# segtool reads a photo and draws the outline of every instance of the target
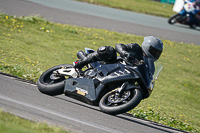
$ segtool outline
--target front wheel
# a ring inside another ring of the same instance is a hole
[[[71,68],[74,66],[70,64],[64,64],[62,65],[58,65],[51,68],[46,71],[42,74],[38,80],[37,84],[39,91],[45,94],[50,95],[58,95],[63,94],[64,90],[64,81],[66,78],[66,76],[62,76],[55,74],[56,70],[64,68]],[[69,76],[68,78],[70,78]]]
[[[169,24],[173,24],[177,23],[182,16],[178,13],[169,18],[168,22]]]
[[[102,97],[99,103],[99,107],[103,112],[114,115],[117,114],[125,113],[125,112],[129,111],[134,108],[139,104],[143,97],[141,90],[137,89],[130,89],[132,90],[127,90],[122,93],[120,97],[118,97],[118,93],[115,91],[113,91],[109,92]]]

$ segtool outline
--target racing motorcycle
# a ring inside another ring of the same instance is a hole
[[[42,74],[38,80],[37,84],[39,91],[45,94],[53,96],[58,95],[64,94],[68,96],[95,106],[99,106],[100,110],[103,112],[114,115],[124,113],[136,107],[140,103],[142,99],[148,98],[152,92],[155,82],[159,74],[162,69],[162,64],[155,68],[155,73],[152,78],[149,76],[149,72],[146,64],[142,59],[137,65],[133,65],[127,62],[125,59],[118,57],[116,63],[112,64],[103,64],[99,61],[87,64],[87,67],[82,70],[74,68],[72,64],[64,64],[53,67],[47,70]],[[77,53],[79,59],[83,58],[94,51],[94,50],[85,47],[85,52],[82,51]]]
[[[196,24],[198,23],[188,23],[190,18],[190,15],[194,15],[195,9],[196,11],[199,7],[194,5],[194,2],[186,1],[185,2],[182,9],[179,13],[175,14],[169,18],[168,23],[170,24],[181,23],[179,24],[189,25],[191,29],[192,28],[196,28],[193,26],[200,27],[200,23]],[[200,14],[198,14],[199,15],[200,17]]]

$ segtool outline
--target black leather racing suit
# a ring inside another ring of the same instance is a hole
[[[128,44],[125,44],[127,45],[121,44],[117,44],[115,47],[116,50],[120,55],[123,59],[124,58],[128,61],[133,64],[137,62],[138,61],[143,60],[143,52],[140,46],[136,43],[132,43]]]
[[[95,52],[88,55],[82,59],[81,58],[77,64],[75,64],[75,68],[81,68],[87,64],[92,62],[99,61],[104,62],[104,64],[107,64],[116,62],[117,58],[117,53],[115,52],[118,52],[122,58],[124,58],[131,63],[134,63],[137,59],[138,61],[143,60],[143,52],[141,48],[137,43],[133,43],[127,44],[125,45],[120,43],[115,46],[115,50],[113,47],[109,46],[103,46],[101,47],[96,51]]]

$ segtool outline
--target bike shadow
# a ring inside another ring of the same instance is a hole
[[[175,129],[178,132],[183,132],[183,131],[176,129],[163,125],[157,123],[152,121],[142,119],[135,117],[131,114],[125,113],[117,115],[111,115],[112,116],[125,120],[126,120],[133,123],[141,124],[141,125],[156,129],[162,132],[170,133],[174,133]],[[55,98],[66,101],[67,102],[69,102],[80,106],[86,108],[100,112],[106,115],[110,115],[110,114],[103,113],[99,108],[98,106],[94,106],[77,100],[74,101],[73,98],[67,99],[66,100],[66,96],[55,96]],[[169,131],[170,128],[173,131]]]
[[[193,30],[200,31],[200,28],[199,27],[195,28],[190,28],[189,26],[185,25],[174,25],[181,28]]]
[[[69,102],[80,106],[94,110],[101,112],[99,108],[98,107],[98,106],[91,105],[81,101],[68,97],[67,97],[63,95],[61,96],[54,96],[55,98],[66,101],[67,102]],[[70,99],[65,99],[68,98]]]

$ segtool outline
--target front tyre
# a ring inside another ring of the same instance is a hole
[[[139,104],[143,97],[141,90],[137,89],[130,89],[132,90],[128,90],[124,91],[120,98],[119,98],[117,93],[114,91],[109,92],[102,97],[99,103],[99,107],[103,112],[114,115],[117,114],[125,113],[125,112],[129,111],[134,108]]]
[[[169,24],[173,24],[177,23],[182,16],[178,13],[169,18],[168,22]]]
[[[54,95],[58,95],[63,94],[64,90],[64,84],[65,76],[60,76],[55,74],[54,72],[59,69],[64,68],[71,68],[74,66],[70,64],[61,64],[63,65],[58,65],[51,68],[47,70],[42,74],[38,80],[37,84],[39,91],[45,94],[53,96]]]

